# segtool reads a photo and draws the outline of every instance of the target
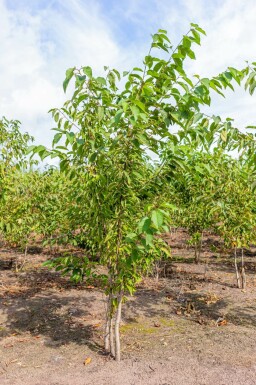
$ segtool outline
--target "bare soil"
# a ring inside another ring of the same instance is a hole
[[[128,300],[124,305],[121,331],[122,339],[122,361],[119,365],[103,352],[103,337],[105,299],[103,292],[95,282],[74,285],[57,273],[42,267],[42,262],[50,256],[36,249],[30,251],[27,262],[22,272],[16,273],[14,267],[16,259],[22,259],[22,255],[17,251],[5,248],[0,249],[0,385],[8,385],[129,385],[229,385],[233,384],[256,385],[256,249],[252,248],[246,252],[247,289],[241,290],[236,288],[235,276],[232,257],[229,251],[225,250],[214,235],[208,234],[203,243],[202,263],[198,265],[193,264],[193,249],[187,246],[188,234],[181,230],[174,234],[168,235],[166,239],[172,246],[172,260],[160,267],[160,279],[153,277],[145,278],[138,288],[136,295]]]

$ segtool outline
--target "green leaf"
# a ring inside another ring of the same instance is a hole
[[[206,35],[206,33],[203,29],[198,26],[198,24],[192,23],[191,22],[191,26],[195,28],[196,30],[202,34]]]
[[[146,238],[146,245],[152,245],[153,243],[153,235],[149,233],[146,233],[145,240]]]
[[[66,72],[66,77],[63,83],[63,87],[65,93],[67,88],[67,87],[70,81],[74,74],[75,67],[71,67],[73,68],[69,68]]]
[[[127,233],[126,240],[128,242],[134,242],[135,239],[137,239],[137,234],[135,233],[129,233],[128,235]]]
[[[227,140],[227,131],[225,130],[223,130],[220,135],[221,138],[223,142],[226,142]]]
[[[135,99],[133,102],[135,104],[143,111],[146,112],[146,108],[144,104],[140,101]]]
[[[202,119],[203,115],[202,113],[199,113],[195,114],[195,115],[193,119],[193,122],[194,124],[198,122],[198,121]]]
[[[136,106],[132,106],[130,107],[135,120],[136,122],[140,113],[140,111]]]
[[[158,210],[154,210],[151,215],[151,219],[153,223],[157,230],[159,230],[161,227],[163,223],[164,219],[163,214]]]
[[[60,140],[62,136],[62,133],[59,133],[55,134],[53,141],[53,145],[57,144]]]
[[[74,144],[73,143],[75,139],[75,134],[72,132],[70,132],[66,134],[68,140],[70,144]]]
[[[96,160],[98,153],[96,152],[94,153],[90,156],[90,162],[92,162],[92,163]]]
[[[106,80],[105,78],[101,77],[97,77],[96,80],[100,85],[106,86],[107,85]]]
[[[100,122],[104,117],[104,107],[103,106],[99,106],[98,109],[98,116]]]
[[[68,166],[68,163],[67,159],[65,159],[61,161],[60,164],[60,171],[62,172],[66,170]]]
[[[123,113],[123,110],[118,110],[115,116],[114,121],[115,119],[115,124],[118,124],[119,123]]]
[[[139,233],[145,233],[149,231],[150,231],[150,226],[151,222],[150,218],[146,217],[145,217],[139,222],[138,227]]]
[[[91,79],[92,77],[92,70],[90,66],[85,66],[84,68],[83,66],[83,71],[85,74],[86,75]]]
[[[159,29],[158,32],[160,33],[167,34],[167,30],[161,29]]]

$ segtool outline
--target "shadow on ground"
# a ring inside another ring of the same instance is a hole
[[[42,269],[35,271],[31,271],[27,273],[22,273],[18,275],[19,286],[11,287],[0,299],[0,325],[1,323],[1,318],[5,320],[5,325],[4,330],[8,331],[7,335],[17,334],[27,332],[34,336],[40,335],[45,337],[45,345],[55,347],[72,343],[86,345],[91,349],[100,353],[102,352],[101,338],[104,316],[104,302],[101,290],[90,289],[86,289],[85,284],[75,285],[71,283],[66,279],[53,272]]]

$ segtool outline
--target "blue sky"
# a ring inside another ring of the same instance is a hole
[[[190,74],[199,73],[204,76],[214,75],[230,65],[239,67],[244,65],[244,60],[256,61],[256,0],[250,0],[124,0],[0,0],[0,75],[1,79],[0,94],[0,116],[4,115],[10,118],[16,118],[22,121],[22,129],[30,132],[36,138],[36,142],[49,145],[53,134],[49,129],[54,125],[47,111],[53,107],[61,106],[67,96],[63,94],[62,83],[66,69],[72,66],[91,65],[96,73],[100,73],[104,65],[126,70],[135,65],[139,65],[148,48],[151,34],[159,28],[167,29],[171,40],[175,45],[182,35],[188,31],[190,22],[196,22],[207,31],[207,37],[203,39],[202,46],[196,49],[197,60],[189,63],[187,70]],[[237,125],[241,127],[256,122],[255,109],[256,97],[250,97],[241,89],[235,94],[229,93],[225,100],[215,96],[211,112],[235,118]]]

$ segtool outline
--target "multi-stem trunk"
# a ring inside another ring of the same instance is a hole
[[[114,310],[113,302],[114,298],[112,294],[109,294],[108,299],[107,315],[106,319],[105,336],[104,340],[105,344],[105,351],[111,354],[116,360],[116,361],[120,362],[121,358],[120,330],[121,314],[122,305],[123,297],[123,291],[120,291],[117,296],[116,301],[117,299],[117,306]]]

